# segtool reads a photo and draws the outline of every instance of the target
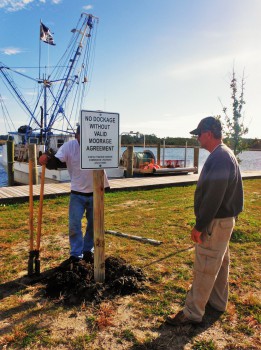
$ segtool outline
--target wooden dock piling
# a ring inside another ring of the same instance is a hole
[[[8,140],[6,141],[7,151],[7,168],[8,182],[8,186],[13,186],[14,184],[14,166],[13,168],[14,162],[14,141],[12,140]]]
[[[133,145],[129,145],[128,147],[127,145],[127,164],[126,173],[126,177],[131,178],[129,177],[133,177],[133,149],[134,149]]]

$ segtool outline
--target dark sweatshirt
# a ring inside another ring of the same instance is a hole
[[[201,172],[197,185],[194,198],[194,210],[196,218],[196,223],[195,228],[200,232],[215,218],[236,217],[243,209],[243,189],[242,180],[239,168],[238,163],[232,151],[228,147],[223,144],[221,144],[210,154],[205,163]]]

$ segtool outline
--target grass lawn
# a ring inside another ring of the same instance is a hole
[[[161,245],[155,246],[106,234],[106,256],[122,257],[133,266],[141,267],[147,276],[146,289],[141,293],[105,301],[100,304],[84,303],[78,307],[67,307],[45,297],[43,283],[31,284],[25,283],[26,279],[29,247],[29,204],[0,205],[0,300],[0,349],[115,349],[247,349],[260,349],[260,274],[261,180],[244,180],[245,198],[245,209],[238,219],[230,244],[231,264],[230,279],[230,297],[227,311],[221,315],[209,310],[202,326],[171,327],[163,323],[166,315],[179,310],[183,305],[187,291],[192,281],[194,246],[190,238],[190,232],[194,224],[193,201],[195,186],[177,187],[145,191],[130,191],[105,193],[105,230],[112,230],[162,241]],[[68,195],[44,201],[41,249],[41,271],[46,271],[56,266],[69,256],[69,249],[67,229],[68,223]],[[34,202],[34,226],[37,227],[37,212],[39,201]]]

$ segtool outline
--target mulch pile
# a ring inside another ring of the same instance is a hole
[[[56,299],[60,302],[67,305],[80,305],[83,301],[99,303],[106,299],[111,299],[117,296],[129,295],[141,291],[145,289],[144,283],[146,277],[142,270],[143,269],[133,267],[123,259],[109,256],[105,261],[105,283],[98,283],[94,281],[94,269],[93,258],[88,261],[81,260],[78,262],[66,262],[60,265],[56,270],[53,275],[48,277],[46,281],[46,296],[52,299]]]

